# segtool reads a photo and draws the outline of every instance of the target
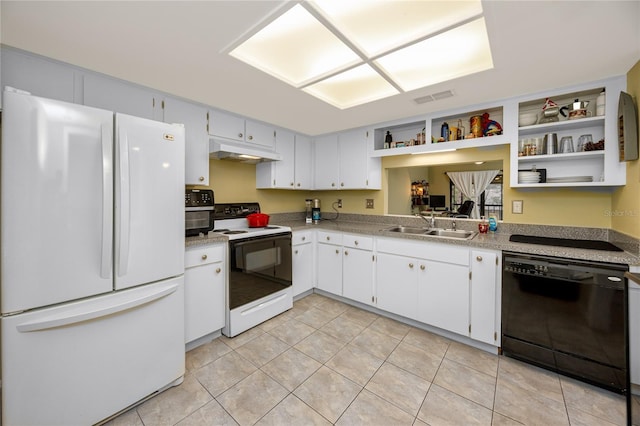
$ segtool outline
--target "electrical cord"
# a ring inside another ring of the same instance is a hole
[[[337,201],[332,203],[332,208],[335,210],[336,214],[335,218],[330,219],[326,218],[322,218],[322,220],[333,221],[337,220],[339,216],[339,212],[336,207],[336,206],[338,203]]]

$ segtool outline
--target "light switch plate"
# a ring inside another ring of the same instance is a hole
[[[374,200],[372,199],[366,199],[366,208],[369,209],[373,209],[374,207]]]
[[[515,214],[522,214],[523,212],[523,200],[512,200],[512,213]]]

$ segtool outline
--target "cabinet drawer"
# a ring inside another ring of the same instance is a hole
[[[366,250],[372,250],[373,246],[373,238],[362,235],[354,234],[343,234],[342,241],[343,246],[348,247],[361,249]]]
[[[208,264],[224,260],[226,243],[219,243],[221,244],[211,245],[201,247],[187,248],[185,251],[185,268]]]
[[[412,257],[422,259],[461,265],[465,266],[469,266],[469,249],[465,247],[461,247],[450,244],[426,241],[422,242],[390,238],[377,238],[377,251],[380,252]]]
[[[292,233],[292,245],[296,245],[308,243],[313,241],[313,237],[312,232],[314,231],[295,231],[293,232]]]
[[[326,243],[340,245],[342,244],[342,233],[337,232],[325,231],[318,231],[318,243]]]

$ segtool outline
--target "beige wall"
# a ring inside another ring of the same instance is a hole
[[[615,191],[612,198],[611,216],[612,228],[616,230],[640,239],[640,161],[636,160],[627,162],[627,182],[626,186],[620,188]],[[640,61],[627,73],[627,92],[632,95],[637,104],[637,100],[640,95]],[[637,120],[640,122],[640,115]]]

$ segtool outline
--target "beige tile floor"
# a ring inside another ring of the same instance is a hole
[[[624,397],[511,359],[490,354],[427,332],[313,293],[296,302],[293,309],[232,339],[222,337],[187,353],[187,373],[182,384],[166,391],[111,421],[109,425],[322,425],[550,425],[625,425],[626,409]]]

